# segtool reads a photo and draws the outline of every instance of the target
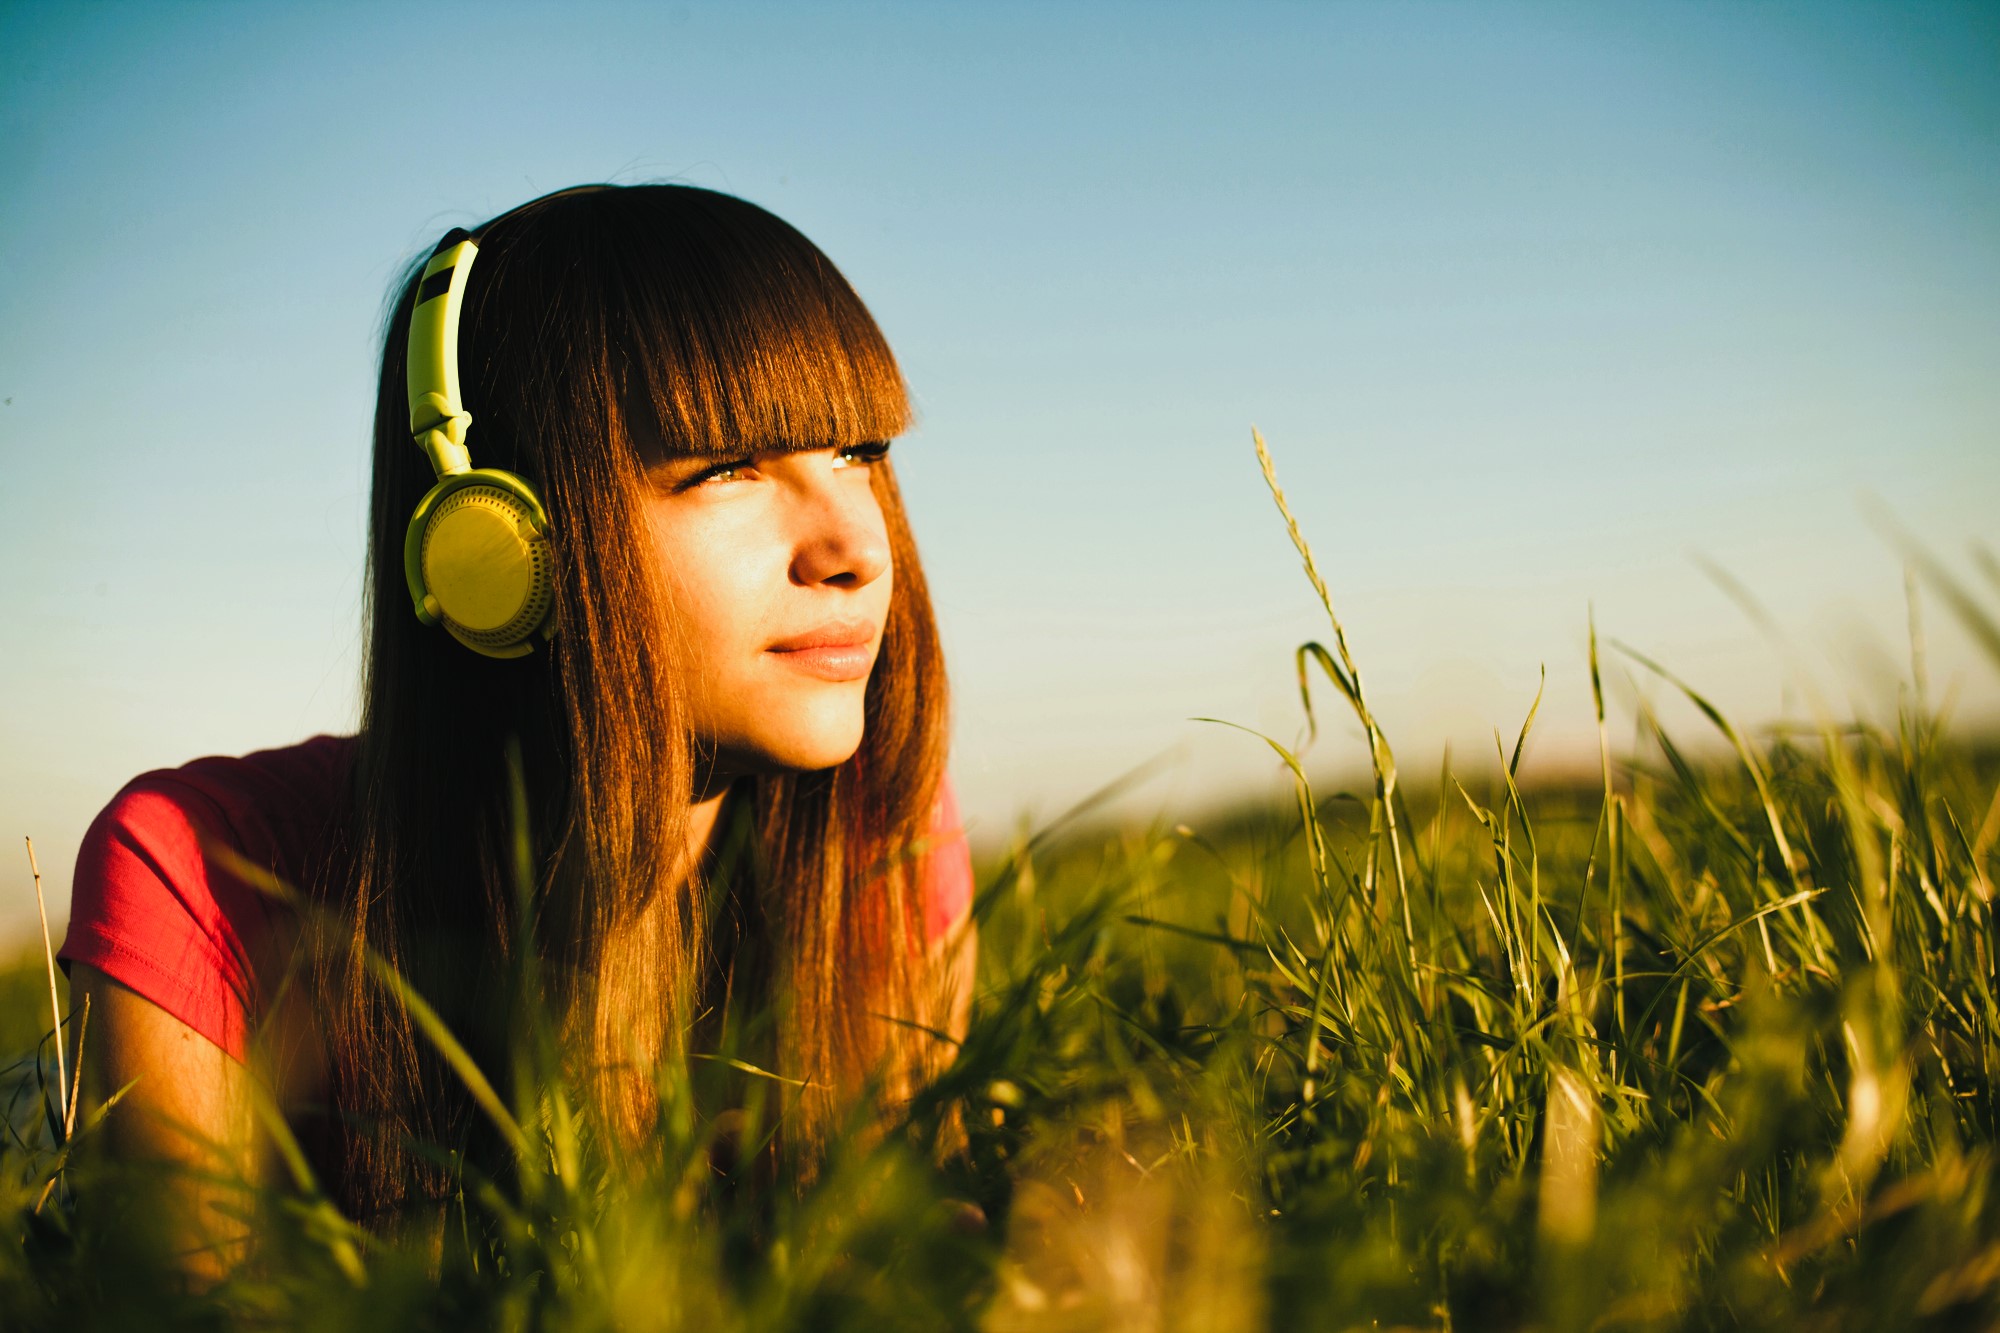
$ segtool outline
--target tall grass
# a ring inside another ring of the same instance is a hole
[[[1268,740],[1295,784],[1288,808],[1243,807],[1191,826],[1103,827],[1083,817],[1023,838],[981,874],[981,990],[959,1059],[886,1140],[856,1134],[811,1181],[771,1174],[754,1148],[781,1115],[785,1092],[724,1049],[658,1072],[667,1112],[643,1154],[611,1153],[595,1135],[543,1014],[524,1005],[512,1068],[466,1072],[513,1157],[501,1176],[466,1172],[443,1235],[373,1237],[340,1218],[292,1151],[281,1187],[241,1194],[262,1233],[255,1258],[216,1290],[190,1295],[147,1236],[144,1180],[65,1145],[49,1048],[13,1067],[0,1199],[11,1230],[0,1264],[0,1305],[11,1327],[212,1326],[796,1329],[981,1327],[991,1329],[1970,1327],[2000,1320],[1993,889],[2000,824],[2000,756],[1951,736],[1927,707],[1919,665],[1903,713],[1888,727],[1823,714],[1812,729],[1752,734],[1645,655],[1619,649],[1626,662],[1687,696],[1714,736],[1675,736],[1647,713],[1635,752],[1613,757],[1600,682],[1611,647],[1590,639],[1602,772],[1589,786],[1532,786],[1520,766],[1534,710],[1487,765],[1405,778],[1370,708],[1359,665],[1259,438],[1257,454],[1329,623],[1326,640],[1297,651],[1302,704],[1312,717],[1329,688],[1361,724],[1371,765],[1357,792],[1316,792],[1300,755]],[[1920,558],[1926,585],[2000,652],[1987,603]],[[963,1151],[936,1155],[962,1123]]]

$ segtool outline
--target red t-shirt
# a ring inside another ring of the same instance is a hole
[[[288,961],[289,913],[282,905],[222,867],[202,846],[203,831],[291,884],[309,883],[352,761],[355,738],[322,735],[292,746],[235,757],[210,757],[142,775],[124,787],[88,829],[77,857],[68,932],[58,958],[89,965],[129,988],[241,1060],[269,989]],[[973,890],[969,852],[948,781],[942,788],[920,882],[927,940],[935,942],[966,914]]]

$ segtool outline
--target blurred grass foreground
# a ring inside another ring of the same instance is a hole
[[[1893,730],[1824,715],[1816,729],[1751,736],[1645,658],[1713,724],[1709,737],[1673,737],[1647,716],[1648,740],[1586,787],[1523,788],[1519,746],[1476,777],[1436,771],[1405,783],[1259,438],[1258,457],[1330,621],[1327,641],[1298,650],[1307,714],[1336,702],[1361,722],[1373,776],[1356,794],[1313,792],[1295,754],[1270,743],[1295,778],[1295,804],[1216,817],[1205,830],[1059,827],[1023,840],[981,877],[982,974],[972,1029],[951,1069],[887,1139],[856,1136],[808,1181],[716,1149],[768,1111],[757,1080],[711,1078],[720,1061],[659,1071],[667,1108],[649,1153],[614,1158],[573,1130],[572,1094],[548,1040],[523,1040],[515,1069],[487,1071],[518,1156],[507,1181],[466,1177],[441,1246],[371,1236],[342,1219],[306,1176],[242,1199],[261,1235],[255,1257],[215,1289],[189,1293],[147,1238],[143,1215],[75,1202],[121,1182],[64,1143],[40,956],[9,987],[6,1020],[26,1054],[5,1073],[9,1134],[0,1152],[0,1321],[10,1328],[307,1327],[313,1328],[1214,1330],[1291,1329],[1961,1328],[2000,1321],[1994,869],[2000,807],[2000,756],[1949,734],[1914,687]],[[2000,629],[1980,600],[1915,551],[1912,562],[2000,662]]]

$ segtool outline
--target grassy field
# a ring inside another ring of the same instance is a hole
[[[1103,828],[1084,818],[1025,840],[981,874],[982,981],[973,1028],[951,1072],[909,1112],[908,1133],[841,1152],[811,1183],[760,1180],[711,1154],[721,1095],[702,1064],[661,1071],[670,1111],[644,1160],[608,1154],[571,1128],[570,1099],[547,1041],[524,1039],[503,1117],[520,1140],[519,1170],[505,1186],[469,1179],[442,1250],[357,1233],[304,1183],[260,1204],[261,1257],[215,1293],[185,1296],[114,1209],[74,1211],[76,1189],[120,1190],[118,1180],[51,1180],[64,1163],[33,1062],[13,1067],[13,1137],[0,1152],[0,1207],[10,1220],[0,1297],[10,1327],[625,1328],[1347,1329],[1964,1328],[2000,1323],[1994,876],[2000,868],[2000,754],[1941,732],[1916,691],[1892,731],[1831,717],[1804,733],[1747,734],[1712,712],[1705,736],[1651,735],[1584,787],[1522,788],[1516,767],[1404,773],[1373,722],[1337,624],[1299,659],[1315,705],[1359,718],[1375,761],[1352,792],[1315,792],[1299,771],[1293,805],[1220,814],[1195,827]],[[1927,569],[1937,591],[2000,656],[2000,634],[1977,598]],[[927,1147],[956,1122],[969,1141],[940,1164]],[[10,1024],[43,984],[38,974],[8,990]]]

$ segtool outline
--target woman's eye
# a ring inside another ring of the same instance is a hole
[[[686,479],[676,489],[689,490],[712,483],[726,483],[741,480],[752,467],[752,460],[745,458],[716,465],[703,470]]]
[[[834,467],[868,466],[882,461],[886,456],[889,449],[889,441],[866,443],[848,447],[837,451],[834,461]]]

